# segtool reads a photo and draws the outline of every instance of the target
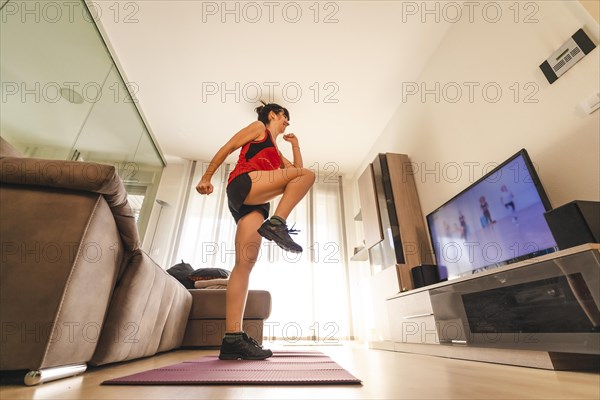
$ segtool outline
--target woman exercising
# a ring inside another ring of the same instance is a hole
[[[196,188],[199,193],[208,195],[213,192],[211,177],[224,161],[229,154],[241,148],[238,162],[228,177],[227,192],[229,208],[237,225],[235,240],[235,264],[229,280],[226,296],[226,330],[221,346],[219,358],[223,360],[238,359],[262,360],[272,356],[272,352],[259,346],[257,342],[242,331],[242,321],[248,293],[249,275],[256,262],[261,244],[262,236],[277,243],[284,250],[297,253],[302,252],[302,248],[290,238],[291,231],[287,228],[286,220],[292,210],[307,193],[315,181],[315,173],[304,168],[297,137],[292,133],[283,135],[283,139],[292,145],[293,162],[288,161],[277,148],[276,139],[285,131],[290,119],[288,110],[276,104],[264,104],[256,108],[258,119],[234,135],[214,156]],[[269,219],[270,201],[278,195],[282,195],[274,214]]]

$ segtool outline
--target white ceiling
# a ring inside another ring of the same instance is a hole
[[[264,98],[282,104],[291,111],[291,124],[287,131],[295,133],[299,138],[306,166],[323,168],[326,163],[335,162],[341,173],[353,174],[401,102],[401,83],[415,80],[450,27],[447,23],[422,23],[418,17],[403,19],[402,1],[343,1],[318,3],[319,15],[315,13],[315,1],[274,2],[271,9],[264,2],[228,2],[226,6],[232,13],[224,13],[224,2],[143,0],[135,2],[122,2],[117,16],[113,2],[93,2],[102,11],[97,23],[125,79],[139,89],[136,95],[141,110],[162,151],[168,157],[207,160],[234,134],[256,118],[253,110],[259,87]],[[281,142],[280,149],[291,158],[287,143]]]

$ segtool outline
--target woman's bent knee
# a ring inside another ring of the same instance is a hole
[[[305,168],[299,168],[291,167],[284,170],[283,169],[284,175],[289,182],[296,182],[301,179],[313,182],[315,181],[315,174],[312,170]]]
[[[314,183],[314,182],[316,178],[316,174],[312,170],[304,168],[302,168],[302,175],[308,177],[305,179],[309,179],[311,182],[311,184]]]

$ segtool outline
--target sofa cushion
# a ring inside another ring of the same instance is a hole
[[[225,319],[226,289],[193,289],[189,290],[193,299],[192,308],[189,317],[190,320],[197,319]],[[249,290],[246,306],[243,319],[264,319],[268,318],[271,312],[271,296],[270,292],[263,290]]]
[[[216,278],[214,279],[202,280],[198,280],[194,282],[194,288],[197,289],[226,289],[229,282],[229,278],[225,279],[220,278]]]

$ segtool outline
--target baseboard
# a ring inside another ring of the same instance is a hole
[[[560,353],[540,351],[486,348],[458,345],[432,344],[420,344],[393,342],[394,351],[411,353],[441,357],[483,362],[553,370],[598,370],[600,366],[600,355],[567,353]]]

